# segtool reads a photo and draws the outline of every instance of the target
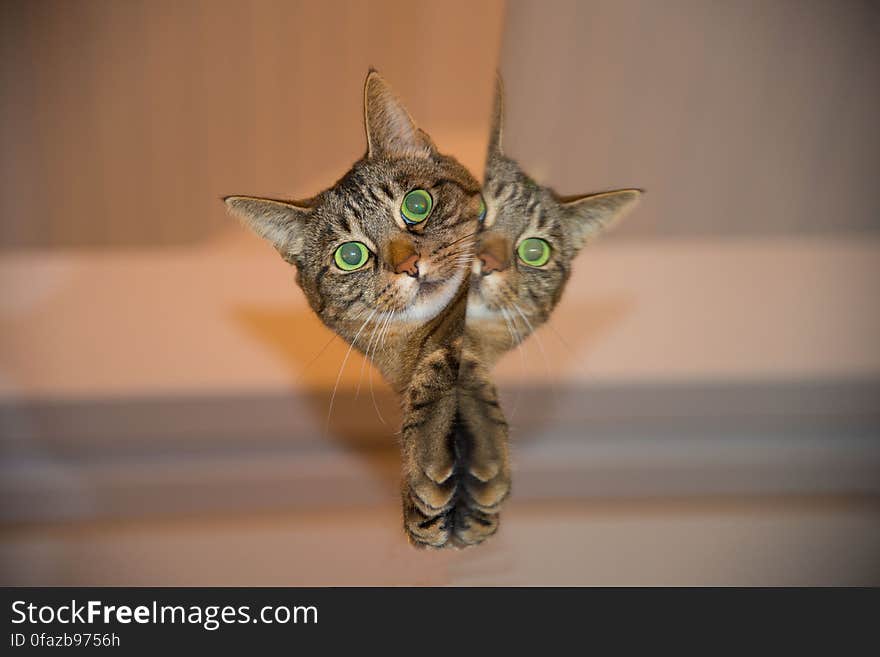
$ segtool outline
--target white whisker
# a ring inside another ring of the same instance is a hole
[[[524,351],[522,345],[522,337],[517,328],[513,317],[504,306],[499,306],[499,309],[502,313],[506,321],[511,332],[516,334],[515,342],[517,350],[519,354],[521,366],[521,379],[524,380],[526,376],[525,373],[526,367]],[[522,385],[518,385],[517,391],[510,417],[514,417],[518,408],[522,392]]]
[[[511,304],[516,310],[529,328],[531,335],[533,335],[541,353],[547,377],[548,382],[553,392],[554,397],[558,404],[558,391],[555,385],[553,385],[553,378],[550,373],[549,360],[541,338],[518,304],[511,302]]]
[[[363,354],[362,366],[360,371],[358,385],[356,391],[355,400],[359,398],[360,391],[365,367],[368,360],[370,360],[370,348],[377,333],[377,331],[381,321],[381,313],[379,320],[373,325],[368,342]]]
[[[324,432],[325,438],[329,431],[329,424],[332,413],[333,406],[336,394],[345,366],[353,348],[361,333],[372,318],[378,311],[374,310],[369,315],[355,335],[348,349],[340,367],[330,399],[327,418],[325,424]]]
[[[369,388],[373,405],[378,417],[383,424],[387,424],[380,411],[375,397],[372,377],[373,373],[372,362],[371,363],[371,369],[368,376]],[[392,309],[388,315],[383,326],[383,328],[380,332],[374,350],[374,356],[380,344],[384,347],[384,341],[385,333],[395,313]]]
[[[300,371],[297,381],[300,382],[303,380],[305,373],[311,365],[313,365],[327,349],[333,341],[340,337],[334,332],[330,338],[318,352],[310,360]]]

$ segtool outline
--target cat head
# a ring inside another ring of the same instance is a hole
[[[483,193],[486,207],[469,289],[467,322],[479,332],[481,322],[501,326],[513,336],[509,346],[520,341],[547,319],[560,298],[570,273],[572,262],[582,247],[610,228],[635,206],[641,194],[636,188],[563,198],[549,188],[538,184],[522,171],[518,164],[503,153],[502,146],[503,93],[500,79],[496,86],[495,102]]]
[[[224,199],[229,209],[277,249],[284,259],[297,267],[297,279],[311,306],[326,324],[351,341],[358,330],[377,322],[424,322],[439,314],[454,297],[470,269],[480,210],[480,186],[473,176],[453,158],[439,153],[429,137],[418,128],[384,80],[373,70],[365,82],[364,101],[367,152],[336,184],[309,200],[291,201],[235,195]]]

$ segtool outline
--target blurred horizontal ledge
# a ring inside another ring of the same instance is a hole
[[[338,390],[330,407],[331,389],[310,391],[257,394],[149,397],[140,398],[0,400],[0,446],[5,454],[44,451],[67,458],[125,458],[222,451],[240,452],[263,449],[328,450],[335,446],[380,447],[392,444],[399,425],[398,400],[385,389],[373,395],[348,389]],[[543,435],[579,439],[596,431],[630,433],[674,431],[706,434],[707,440],[723,429],[801,432],[839,430],[843,428],[880,427],[880,378],[822,381],[647,383],[544,386],[500,385],[501,397],[515,440],[540,441]]]
[[[284,451],[237,455],[224,454],[183,459],[121,462],[93,461],[75,463],[41,460],[4,464],[2,469],[0,521],[5,524],[92,521],[188,515],[220,515],[297,510],[311,510],[397,504],[399,457],[394,449],[379,449],[346,454],[296,454]],[[804,496],[870,496],[880,499],[880,451],[875,435],[853,431],[832,436],[791,437],[753,435],[711,445],[693,436],[612,437],[598,436],[567,444],[514,446],[514,499],[572,501],[623,499]]]
[[[396,503],[399,465],[392,397],[378,397],[388,424],[379,423],[370,398],[347,391],[338,396],[328,432],[324,433],[328,392],[306,397],[275,395],[186,399],[47,401],[0,405],[3,432],[0,521],[22,523],[340,507]],[[586,386],[575,389],[505,388],[502,392],[511,422],[516,500],[796,495],[880,495],[880,381],[859,380],[818,383]]]

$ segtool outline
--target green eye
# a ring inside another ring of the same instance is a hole
[[[404,220],[408,224],[414,224],[422,222],[427,218],[431,211],[433,203],[431,196],[427,191],[420,189],[415,189],[405,195],[401,209],[401,214]]]
[[[478,216],[478,220],[482,222],[486,215],[487,210],[485,202],[483,197],[481,194],[480,199],[479,212]]]
[[[551,250],[549,243],[543,239],[537,238],[527,238],[521,242],[517,250],[520,259],[526,264],[533,267],[540,267],[544,265],[549,261]]]
[[[366,246],[360,242],[352,241],[340,245],[335,252],[334,257],[336,263],[339,268],[345,271],[353,271],[362,267],[367,261],[369,257],[369,252]]]

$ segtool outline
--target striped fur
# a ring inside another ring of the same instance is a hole
[[[622,219],[636,204],[641,194],[638,189],[626,189],[572,197],[564,197],[532,180],[515,161],[504,154],[502,146],[503,128],[503,89],[499,78],[497,85],[483,192],[487,208],[470,285],[467,316],[468,340],[475,345],[482,363],[490,369],[501,355],[519,344],[548,319],[561,296],[570,275],[572,263],[581,248]],[[546,240],[551,248],[551,257],[544,266],[533,267],[521,262],[516,249],[522,241],[532,237]],[[486,262],[494,263],[490,272]]]
[[[379,75],[372,71],[367,79],[364,93],[367,152],[334,186],[312,198],[300,202],[240,196],[226,198],[228,206],[259,234],[267,239],[297,271],[297,280],[310,304],[322,321],[372,361],[400,395],[403,407],[402,443],[404,500],[417,500],[423,509],[444,508],[451,502],[446,493],[457,465],[456,453],[446,441],[459,422],[457,389],[471,266],[479,226],[480,184],[453,158],[439,153],[427,135],[419,129]],[[404,195],[412,189],[427,189],[434,202],[429,218],[416,226],[403,223],[400,210]],[[349,273],[335,265],[333,255],[338,245],[352,240],[364,243],[371,253],[367,265]],[[397,264],[417,255],[418,276],[399,272]],[[425,543],[410,531],[410,515],[405,501],[405,526],[415,544]],[[430,545],[446,545],[446,541],[432,539]]]
[[[259,234],[269,240],[287,261],[296,266],[297,280],[314,312],[330,328],[371,359],[399,394],[404,394],[431,334],[453,300],[466,293],[478,226],[480,185],[456,159],[439,153],[425,133],[415,127],[402,105],[377,73],[371,72],[365,84],[365,117],[369,151],[336,184],[312,198],[298,202],[237,195],[226,199],[228,206]],[[412,189],[427,189],[434,201],[430,217],[422,223],[407,227],[400,215],[404,195]],[[336,247],[348,241],[362,241],[371,253],[366,265],[355,271],[343,271],[333,262]],[[418,255],[418,277],[396,271],[396,265],[410,255]]]
[[[368,152],[334,186],[303,202],[244,196],[227,197],[226,204],[297,269],[297,282],[320,320],[373,362],[400,396],[404,416],[400,434],[404,528],[412,543],[421,547],[464,547],[480,543],[497,531],[500,509],[511,488],[507,424],[489,373],[496,360],[545,321],[559,299],[570,272],[571,261],[584,244],[632,206],[639,194],[637,189],[566,199],[533,182],[501,149],[501,91],[499,86],[483,191],[488,212],[482,225],[477,221],[481,189],[471,174],[453,158],[439,153],[429,137],[417,127],[381,77],[371,71],[363,91]],[[411,189],[427,189],[435,204],[425,222],[408,226],[399,215],[403,197]],[[535,269],[517,261],[516,246],[525,237],[542,237],[553,246],[548,265]],[[340,243],[359,240],[371,251],[367,264],[354,272],[336,267],[333,255]],[[418,266],[415,273],[400,266],[414,259]]]
[[[428,449],[413,436],[409,441],[404,425],[404,444],[413,451],[408,461],[412,466],[406,473],[403,495],[405,529],[415,545],[435,547],[464,547],[479,544],[497,531],[500,507],[510,490],[510,473],[507,452],[507,424],[500,406],[495,387],[488,372],[465,341],[457,379],[451,389],[444,391],[442,415],[435,408],[428,410],[411,405],[410,422],[417,426],[431,426],[431,436],[443,437]],[[443,425],[438,425],[438,416],[443,418]]]

